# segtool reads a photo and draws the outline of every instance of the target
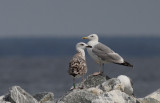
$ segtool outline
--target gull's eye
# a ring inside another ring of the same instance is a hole
[[[95,37],[93,35],[90,37]]]
[[[82,46],[84,46],[84,44],[79,44]]]

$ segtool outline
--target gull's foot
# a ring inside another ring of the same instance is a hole
[[[81,85],[83,86],[79,87],[79,89],[84,89],[84,85]]]
[[[70,91],[74,90],[76,88],[71,88]]]
[[[101,72],[96,72],[92,74],[94,76],[101,75]]]
[[[73,87],[69,90],[71,91],[76,89],[80,89],[79,88],[75,88]]]
[[[101,73],[99,74],[103,76],[104,74],[104,72],[99,72]]]

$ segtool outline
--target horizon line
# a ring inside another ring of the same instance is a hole
[[[44,35],[46,34],[14,34],[10,35],[6,34],[8,35],[2,35],[1,33],[0,38],[50,38],[48,37],[55,38],[68,38],[72,37],[70,38],[74,37],[72,38],[81,37],[88,36],[90,34],[94,34],[92,33],[78,33],[72,34],[74,33],[70,34],[69,33],[65,34],[57,33],[51,34],[53,33],[47,33],[49,34]],[[138,34],[133,33],[123,34],[121,33],[117,34],[119,33],[115,34],[117,33],[113,34],[115,33],[110,34],[106,33],[94,33],[97,34],[101,37],[160,37],[160,33],[146,33],[148,34],[144,33],[140,33]]]

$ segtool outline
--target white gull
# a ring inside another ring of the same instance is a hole
[[[99,39],[97,34],[92,34],[86,37],[83,37],[83,39],[87,39],[89,40],[88,45],[93,47],[91,48],[87,48],[87,50],[89,54],[96,62],[97,63],[99,64],[99,72],[93,74],[96,75],[100,74],[104,72],[104,64],[107,63],[113,63],[126,66],[132,67],[134,66],[129,63],[125,61],[124,60],[118,53],[116,53],[111,49],[107,46],[103,44],[98,41]],[[101,65],[103,65],[103,70],[101,73]]]

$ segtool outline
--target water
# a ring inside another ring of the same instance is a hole
[[[75,52],[75,44],[78,41],[83,41],[76,38],[70,38],[72,39],[67,38],[60,42],[63,39],[52,38],[20,38],[18,39],[14,38],[12,39],[1,39],[0,42],[0,89],[0,95],[5,94],[10,86],[18,85],[25,89],[28,92],[32,94],[45,91],[54,93],[56,98],[60,97],[64,93],[69,90],[72,85],[72,79],[67,73],[68,63],[72,56]],[[118,65],[112,64],[105,64],[105,74],[111,77],[116,77],[121,74],[127,75],[133,80],[135,96],[139,97],[143,97],[154,91],[160,87],[160,81],[159,83],[160,73],[159,65],[160,57],[159,53],[160,51],[160,46],[156,44],[160,43],[160,38],[103,38],[101,41],[106,44],[107,44],[116,51],[123,56],[126,60],[134,65],[134,69]],[[87,75],[91,74],[96,71],[98,71],[98,65],[86,54],[87,57],[88,71]],[[78,82],[82,79],[78,79],[77,82]]]

